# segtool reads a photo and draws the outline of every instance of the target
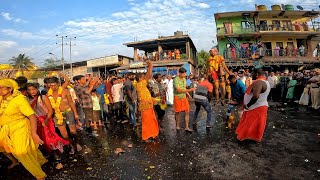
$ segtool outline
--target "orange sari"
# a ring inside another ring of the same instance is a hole
[[[261,142],[264,132],[266,126],[267,116],[268,106],[262,106],[248,111],[244,111],[242,115],[238,126],[236,130],[237,138],[237,139],[241,141],[249,139],[249,140],[253,140],[259,142]],[[259,80],[266,80],[265,76],[260,76],[248,87],[245,93],[250,95],[254,83]]]
[[[138,94],[139,106],[139,110],[141,111],[142,125],[142,139],[144,140],[148,140],[149,138],[153,138],[157,137],[159,133],[159,129],[158,124],[155,113],[153,108],[156,103],[156,101],[152,98],[150,93],[148,89],[147,88],[147,81],[145,80],[141,80],[143,81],[138,82],[136,86],[137,94]]]
[[[264,132],[266,125],[268,107],[266,106],[262,106],[249,111],[244,111],[241,117],[240,122],[236,130],[237,138],[237,139],[241,141],[249,139],[249,140],[253,140],[259,142],[261,142]]]

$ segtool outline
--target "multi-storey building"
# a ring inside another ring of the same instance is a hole
[[[256,60],[260,60],[266,65],[270,66],[277,65],[278,67],[283,65],[296,67],[303,64],[314,64],[320,62],[320,36],[319,11],[305,11],[299,6],[299,10],[294,10],[292,5],[283,5],[282,7],[278,5],[273,5],[271,10],[267,10],[265,5],[256,6],[256,11],[227,12],[215,14],[215,18],[217,30],[218,47],[220,51],[224,56],[228,65],[233,66],[250,66]]]

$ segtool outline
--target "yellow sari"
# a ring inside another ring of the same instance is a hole
[[[157,137],[159,133],[159,129],[158,124],[155,113],[153,108],[156,103],[156,101],[152,98],[150,93],[147,87],[147,82],[146,80],[142,80],[136,84],[136,88],[138,96],[139,104],[139,110],[141,111],[142,127],[142,139],[144,140],[148,140],[149,138],[153,138]]]
[[[30,106],[25,96],[21,94],[15,89],[13,94],[5,100],[2,100],[2,96],[0,96],[0,152],[4,152],[11,153],[34,177],[39,178],[43,178],[47,175],[42,171],[41,167],[46,161],[46,160],[38,149],[38,145],[35,144],[31,135],[31,131],[30,122],[27,116],[34,114],[33,110]]]

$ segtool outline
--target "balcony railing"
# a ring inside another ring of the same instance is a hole
[[[231,26],[221,27],[217,28],[217,34],[220,35],[225,35],[242,34],[248,34],[256,32],[256,29],[254,27],[244,28],[240,26],[235,26],[229,25]]]
[[[229,27],[228,25],[224,27],[218,27],[217,30],[217,35],[232,35],[249,34],[262,31],[275,32],[320,32],[320,28],[319,26],[299,25],[290,25],[286,26],[274,25],[260,25],[252,26],[244,28],[241,26],[234,26],[230,25]]]
[[[300,57],[313,56],[313,54],[308,54],[308,49],[305,48],[304,50],[300,49],[266,49],[261,51],[261,55],[259,49],[255,52],[254,52],[256,56],[267,57]],[[248,50],[240,51],[224,50],[223,53],[224,58],[227,59],[233,60],[242,59],[251,59],[253,54],[254,53]],[[316,56],[316,57],[320,56],[320,50]]]
[[[295,25],[293,24],[291,25],[282,26],[278,25],[257,25],[256,28],[257,31],[283,31],[306,32],[320,32],[320,30],[318,26],[311,26],[304,24],[306,25]]]

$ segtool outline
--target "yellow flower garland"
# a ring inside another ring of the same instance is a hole
[[[62,111],[61,113],[60,106],[62,98],[62,94],[63,88],[60,86],[58,89],[58,96],[56,102],[54,99],[53,94],[53,90],[50,88],[47,94],[48,96],[53,109],[55,110],[55,117],[56,117],[58,121],[57,123],[58,125],[62,125],[63,123],[63,118],[64,120],[63,113]]]

